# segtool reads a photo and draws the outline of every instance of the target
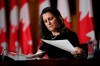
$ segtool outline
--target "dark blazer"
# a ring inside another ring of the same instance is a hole
[[[56,47],[48,44],[44,42],[43,41],[40,47],[41,50],[46,51],[46,52],[50,59],[51,58],[74,58],[74,56],[68,52],[59,48]],[[42,39],[53,40],[59,40],[68,39],[74,47],[77,46],[79,46],[79,41],[76,33],[69,30],[63,30],[65,31],[59,34],[61,35],[59,35],[55,37],[54,37],[51,35],[48,36]],[[67,44],[66,43],[66,45],[67,45]]]

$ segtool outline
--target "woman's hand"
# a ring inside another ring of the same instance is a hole
[[[85,56],[85,52],[82,48],[76,47],[75,46],[75,50],[72,52],[70,53],[74,55],[74,57],[78,58],[83,57]]]
[[[45,54],[47,52],[43,51],[40,51],[40,49],[37,53],[25,56],[27,59],[36,58],[42,58]]]

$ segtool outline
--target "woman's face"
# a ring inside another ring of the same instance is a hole
[[[58,31],[57,30],[59,26],[58,22],[56,17],[49,12],[48,12],[44,14],[43,15],[43,19],[44,23],[48,30],[50,30],[52,32]]]

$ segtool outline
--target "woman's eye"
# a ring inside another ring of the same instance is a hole
[[[44,23],[48,23],[46,22],[53,20],[53,17],[51,17],[46,20],[44,20]]]
[[[53,18],[54,17],[50,17],[49,20],[52,20]]]

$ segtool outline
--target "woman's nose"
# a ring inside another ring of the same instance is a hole
[[[52,23],[48,20],[48,22],[46,23],[50,24]]]

